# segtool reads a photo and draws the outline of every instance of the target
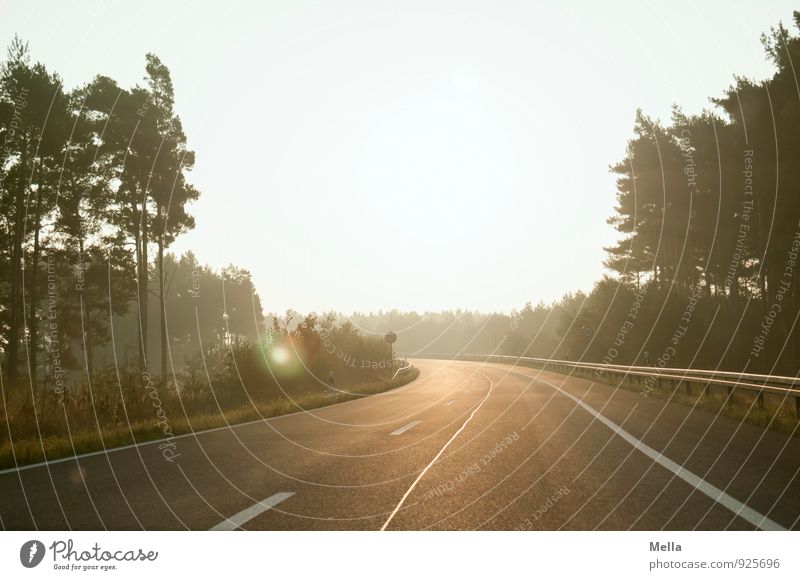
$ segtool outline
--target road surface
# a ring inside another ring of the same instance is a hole
[[[0,473],[0,523],[4,529],[329,530],[473,530],[594,530],[709,530],[798,529],[800,513],[800,440],[704,411],[577,378],[508,365],[416,359],[420,378],[394,391],[303,413],[177,438],[178,460],[166,462],[156,443]]]

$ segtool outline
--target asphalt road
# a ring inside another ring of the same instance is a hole
[[[338,530],[471,529],[686,530],[797,529],[800,525],[800,440],[664,400],[535,369],[467,362],[416,360],[421,377],[401,389],[330,407],[177,438],[178,460],[167,462],[155,443],[0,474],[0,523],[4,529],[167,529]]]

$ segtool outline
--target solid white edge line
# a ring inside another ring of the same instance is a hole
[[[240,512],[221,522],[209,530],[212,531],[230,531],[235,530],[247,522],[285,500],[294,495],[294,492],[282,492],[273,495]]]
[[[400,435],[405,432],[418,425],[423,421],[415,420],[401,427],[390,433],[390,434],[395,436]]]
[[[108,455],[120,451],[163,443],[170,440],[192,437],[220,431],[230,431],[237,428],[249,426],[259,423],[270,422],[297,415],[306,414],[312,414],[317,411],[322,411],[351,403],[371,397],[377,397],[387,394],[394,393],[414,385],[418,379],[397,388],[367,396],[362,399],[354,399],[312,409],[295,411],[287,414],[261,418],[246,422],[233,424],[180,434],[169,437],[153,440],[140,442],[71,456],[14,467],[0,469],[0,476],[12,473],[73,461],[78,461],[82,459],[102,455]]]
[[[652,448],[581,400],[554,384],[544,380],[538,379],[571,399],[635,448],[666,469],[672,472],[678,477],[705,495],[755,526],[764,530],[777,531],[786,531],[786,528],[731,496]]]

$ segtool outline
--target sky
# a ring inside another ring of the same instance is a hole
[[[33,58],[58,71],[69,89],[104,73],[126,87],[143,82],[145,53],[154,51],[172,71],[178,113],[198,161],[190,177],[202,195],[191,207],[197,226],[173,244],[173,252],[193,251],[201,262],[218,268],[232,263],[249,270],[267,312],[354,311],[468,309],[506,311],[590,288],[603,274],[604,250],[618,236],[605,220],[613,213],[616,186],[608,167],[623,158],[637,110],[667,120],[674,102],[689,114],[700,111],[732,84],[734,74],[762,80],[772,73],[758,38],[781,20],[791,25],[793,4],[782,0],[578,2],[364,1],[206,2],[0,1],[0,43],[7,46],[15,32],[30,43]]]

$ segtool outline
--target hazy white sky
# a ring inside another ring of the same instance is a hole
[[[175,251],[193,250],[202,261],[218,267],[232,262],[251,270],[267,311],[351,310],[467,308],[504,311],[539,299],[550,301],[573,289],[588,289],[602,274],[603,247],[616,237],[605,221],[614,206],[614,181],[607,167],[622,158],[637,106],[652,115],[667,118],[672,102],[697,112],[732,83],[733,73],[762,79],[770,73],[758,36],[781,20],[790,25],[793,3],[786,1],[475,2],[445,1],[126,2],[0,1],[0,42],[7,45],[15,31],[30,42],[34,57],[60,73],[69,88],[102,72],[126,86],[142,81],[145,52],[156,52],[172,70],[178,110],[198,159],[192,178],[203,194],[193,207],[198,228],[175,243]]]

